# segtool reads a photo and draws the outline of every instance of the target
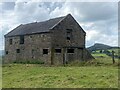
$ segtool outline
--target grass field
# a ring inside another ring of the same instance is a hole
[[[97,56],[96,60],[82,64],[80,63],[76,63],[78,64],[73,63],[68,65],[64,67],[65,66],[48,67],[42,66],[39,64],[9,64],[3,65],[3,70],[2,75],[3,73],[2,83],[2,87],[5,88],[118,88],[118,60],[116,60],[116,64],[113,65],[110,57],[107,57],[103,55],[103,57],[99,58]],[[75,67],[74,65],[75,64]]]
[[[115,53],[115,55],[119,55],[120,54],[119,50],[120,52],[120,49],[109,49],[107,50],[111,52],[114,51]]]
[[[113,50],[115,55],[120,55],[120,47],[119,49],[117,48],[113,48],[111,49],[107,49],[108,51],[112,53]],[[100,56],[100,50],[96,50],[94,54],[99,54]],[[103,54],[103,53],[102,52],[102,54]]]

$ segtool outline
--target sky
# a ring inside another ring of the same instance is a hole
[[[46,2],[40,1],[42,2],[35,2],[35,0],[24,1],[18,0],[13,0],[13,2],[0,2],[0,50],[3,50],[4,48],[4,35],[19,25],[28,23],[44,21],[49,19],[61,16],[64,16],[70,13],[76,20],[86,33],[86,47],[88,47],[93,45],[96,43],[101,43],[106,44],[112,46],[118,46],[118,2],[74,2],[69,1],[69,2],[64,0],[64,2]]]

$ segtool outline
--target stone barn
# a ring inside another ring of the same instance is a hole
[[[26,24],[22,24],[17,27],[5,35],[5,60],[4,62],[8,63],[18,61],[24,62],[31,61],[38,61],[42,62],[46,64],[53,64],[57,65],[60,64],[64,64],[77,60],[81,61],[93,59],[93,58],[90,53],[89,53],[85,47],[85,38],[86,34],[84,30],[82,28],[72,16],[73,15],[69,14],[68,15],[61,17],[55,18],[45,21],[41,22],[37,22]]]

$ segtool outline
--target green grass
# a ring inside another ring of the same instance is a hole
[[[112,53],[113,50],[115,53],[115,55],[119,55],[120,54],[119,50],[120,52],[120,49],[116,48],[111,48],[113,49],[108,49],[108,51]],[[100,54],[100,50],[96,50],[93,54]]]
[[[97,57],[99,56],[104,57],[110,57],[104,53],[95,53],[93,54],[92,55],[92,56]]]
[[[120,49],[109,49],[107,50],[111,52],[114,51],[115,53],[115,55],[120,55],[118,53]]]
[[[73,87],[77,87],[81,88],[88,87],[92,87],[103,88],[110,87],[114,88],[118,86],[117,82],[118,78],[117,72],[118,72],[116,67],[81,67],[41,67],[34,65],[26,66],[28,65],[13,65],[9,67],[9,71],[8,72],[8,67],[4,67],[3,72],[3,88],[41,88],[39,87],[45,88],[43,87],[53,88],[58,87],[56,88],[68,87],[72,88]]]
[[[64,67],[65,66],[60,66],[48,67],[42,66],[39,64],[9,64],[3,65],[3,75],[2,80],[3,88],[117,88],[118,86],[118,72],[117,61],[115,65],[113,65],[111,60],[108,58],[97,58],[96,60],[92,61],[82,64],[76,63],[78,64],[74,66],[75,63],[70,64]]]
[[[97,59],[88,62],[84,62],[78,63],[78,60],[77,62],[73,62],[65,66],[54,66],[50,67],[39,64],[7,64],[3,65],[3,69],[2,76],[3,74],[2,81],[2,87],[5,88],[118,88],[118,59],[115,59],[115,64],[112,64],[112,58],[102,53],[94,53],[96,54],[91,54]]]
[[[96,53],[92,54],[93,58],[94,56],[96,60],[94,60],[100,63],[104,63],[101,65],[112,65],[112,57],[107,55],[104,53]],[[118,64],[119,59],[117,58],[115,58],[116,65],[117,64]]]

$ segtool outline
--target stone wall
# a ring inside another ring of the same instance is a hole
[[[69,62],[75,60],[81,60],[81,62],[84,58],[82,53],[83,53],[82,49],[78,49],[79,47],[84,48],[85,48],[85,36],[86,34],[74,19],[75,18],[73,18],[70,16],[67,17],[63,20],[56,26],[51,30],[52,35],[51,36],[51,46],[54,48],[60,48],[62,51],[62,52],[58,54],[54,54],[54,56],[53,61],[57,61],[55,62],[60,61],[58,62],[63,64],[64,60],[62,59],[65,59],[65,62]],[[68,29],[72,30],[72,32],[71,39],[69,40],[67,40],[67,31]],[[74,53],[67,53],[67,49],[71,49],[72,48],[74,49]],[[64,53],[63,50],[63,48],[64,49]]]
[[[59,47],[68,46],[74,46],[81,47],[85,47],[85,37],[86,33],[84,33],[84,32],[77,23],[74,19],[75,18],[70,17],[66,17],[65,19],[60,22],[57,26],[53,28],[54,29],[50,31],[53,33],[52,36],[52,44],[54,47],[58,47],[59,45]],[[66,30],[68,29],[72,29],[72,35],[71,40],[67,40],[66,37],[66,33],[67,35]]]
[[[8,61],[6,62],[11,62],[17,60],[39,60],[43,61],[47,63],[50,63],[50,58],[51,52],[50,54],[51,48],[51,40],[50,33],[42,33],[42,34],[26,35],[24,37],[24,44],[20,44],[20,36],[11,37],[5,38],[5,51],[8,51],[8,54],[6,54],[5,59]],[[48,49],[48,54],[46,55],[47,54],[43,54],[43,49]],[[9,41],[11,39],[12,39],[12,43],[10,46]],[[20,49],[20,53],[15,52],[17,51],[15,50]]]
[[[70,16],[68,16],[63,20],[56,26],[52,29],[51,29],[49,33],[42,33],[38,34],[26,35],[24,37],[24,44],[20,44],[20,36],[9,37],[5,38],[5,51],[9,52],[6,54],[5,58],[7,62],[19,61],[37,61],[35,60],[41,61],[47,64],[55,64],[57,65],[69,62],[76,60],[78,60],[82,61],[88,59],[89,59],[92,57],[89,52],[85,49],[85,36],[86,34],[78,24],[75,20],[75,19]],[[48,54],[43,54],[43,49],[48,49]],[[74,49],[74,52],[70,53],[67,52],[68,49]],[[58,53],[54,50],[58,49],[62,50]],[[9,40],[12,39],[12,45],[9,44]],[[20,51],[18,54],[16,51],[18,48]],[[70,38],[66,38],[70,36]]]

